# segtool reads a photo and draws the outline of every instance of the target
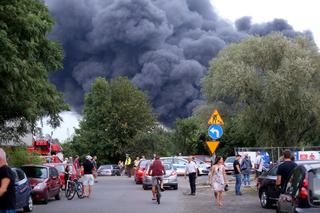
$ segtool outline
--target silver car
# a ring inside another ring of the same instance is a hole
[[[164,187],[167,188],[172,188],[175,190],[179,189],[178,188],[178,180],[177,173],[173,167],[173,165],[172,164],[164,163],[164,166],[166,171],[166,175],[164,175],[163,179]],[[146,190],[152,187],[152,177],[148,175],[148,172],[151,164],[148,164],[146,171],[145,169],[145,174],[143,178],[143,189]]]
[[[227,174],[232,174],[234,173],[234,169],[233,164],[235,160],[235,156],[229,156],[231,157],[227,157],[224,163],[225,169]]]

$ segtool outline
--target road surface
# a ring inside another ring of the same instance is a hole
[[[242,196],[234,196],[232,191],[225,193],[224,206],[220,209],[212,204],[212,192],[210,188],[206,187],[201,184],[206,181],[207,177],[205,176],[198,179],[199,184],[196,196],[188,196],[189,188],[187,180],[179,178],[179,190],[166,190],[163,194],[160,206],[156,202],[151,200],[151,190],[147,191],[143,190],[141,185],[136,185],[133,180],[126,177],[99,177],[99,181],[94,187],[94,191],[91,198],[78,199],[77,197],[70,201],[66,199],[62,192],[60,201],[51,200],[47,205],[39,204],[34,206],[34,213],[53,213],[66,212],[89,213],[135,213],[150,212],[154,213],[175,212],[175,213],[214,212],[235,213],[233,212],[255,213],[274,212],[274,210],[265,210],[260,207],[256,194],[253,192],[246,193]]]

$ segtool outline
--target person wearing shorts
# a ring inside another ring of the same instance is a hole
[[[161,161],[160,160],[160,156],[157,155],[155,158],[155,159],[150,166],[150,168],[147,174],[152,176],[152,196],[153,194],[152,200],[155,200],[156,198],[156,191],[157,179],[160,178],[161,182],[161,191],[164,191],[163,184],[163,175],[165,175],[165,170],[163,165]]]
[[[88,198],[89,198],[92,192],[92,188],[94,184],[94,179],[93,172],[94,166],[92,162],[92,157],[90,156],[86,156],[86,160],[83,164],[84,172],[83,180],[84,190],[84,196]]]

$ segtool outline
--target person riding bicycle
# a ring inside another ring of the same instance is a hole
[[[156,191],[157,179],[159,178],[161,181],[161,191],[164,191],[163,184],[163,175],[167,174],[166,173],[163,163],[160,161],[160,157],[158,154],[155,158],[155,159],[150,166],[148,173],[149,176],[152,176],[152,193],[153,197],[152,200],[156,200]]]

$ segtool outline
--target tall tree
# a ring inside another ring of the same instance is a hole
[[[242,135],[251,135],[258,145],[279,146],[291,146],[306,143],[306,139],[312,134],[319,129],[320,109],[320,71],[320,56],[317,48],[314,43],[304,38],[290,39],[284,37],[280,34],[274,34],[264,37],[251,37],[238,44],[231,45],[221,52],[217,58],[211,62],[209,71],[203,82],[203,90],[209,102],[222,102],[236,109],[233,116],[237,126],[236,131]]]
[[[152,113],[152,109],[144,93],[139,90],[125,77],[119,77],[114,79],[109,83],[103,78],[97,78],[92,87],[92,91],[86,95],[84,107],[84,116],[74,138],[74,142],[80,147],[78,151],[79,154],[96,154],[102,161],[106,162],[115,161],[124,156],[125,153],[129,151],[134,144],[134,139],[138,132],[145,132],[151,129],[154,124],[154,117]]]
[[[62,63],[63,56],[60,46],[46,37],[47,33],[51,31],[52,26],[54,22],[50,16],[47,7],[39,0],[11,0],[9,1],[0,1],[0,103],[0,135],[1,141],[8,139],[17,138],[28,131],[29,127],[35,124],[38,119],[44,116],[49,116],[49,123],[54,127],[58,126],[60,122],[59,112],[67,109],[67,105],[65,104],[61,93],[57,92],[55,86],[48,81],[48,76],[50,72],[62,68]]]

